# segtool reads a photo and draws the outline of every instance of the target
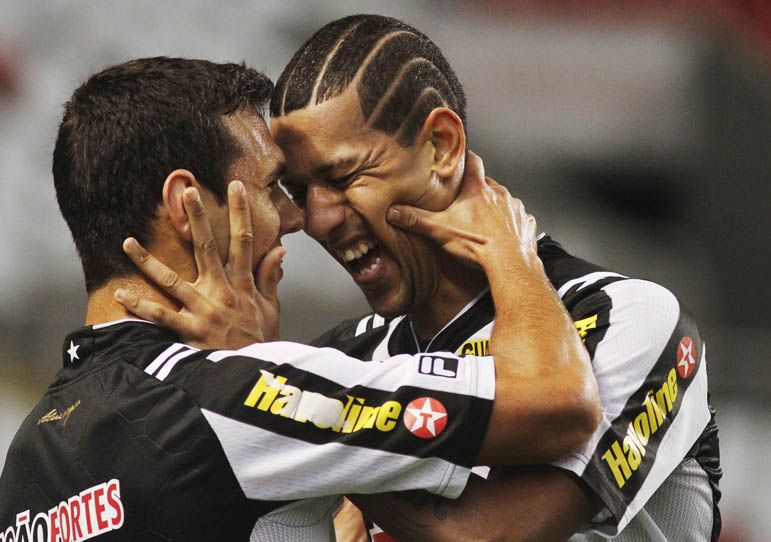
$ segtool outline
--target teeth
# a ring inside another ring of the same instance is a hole
[[[343,252],[339,251],[338,256],[346,262],[350,262],[356,259],[358,259],[367,254],[370,250],[376,246],[376,242],[372,241],[361,241],[357,246],[353,248],[347,249]]]

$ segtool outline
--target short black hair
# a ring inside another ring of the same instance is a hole
[[[360,105],[365,121],[374,128],[396,136],[397,141],[404,147],[411,146],[415,137],[433,108],[445,106],[455,111],[466,126],[466,98],[461,84],[438,46],[422,33],[405,23],[393,18],[377,15],[355,15],[333,21],[320,29],[297,51],[278,79],[270,104],[271,115],[276,118],[312,104],[316,105],[342,94],[351,83],[356,82]]]
[[[92,76],[76,90],[65,106],[53,154],[53,177],[60,209],[70,229],[83,265],[87,291],[91,292],[111,278],[137,272],[122,250],[122,240],[131,235],[147,246],[151,241],[151,222],[162,199],[162,187],[167,175],[177,168],[188,169],[222,204],[226,197],[226,176],[229,167],[242,151],[221,118],[242,108],[255,107],[260,113],[272,91],[272,82],[264,75],[242,64],[227,63],[221,64],[202,60],[157,57],[134,60],[110,67]]]

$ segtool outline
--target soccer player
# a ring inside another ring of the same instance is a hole
[[[508,309],[492,300],[482,273],[472,272],[424,238],[385,228],[384,215],[390,205],[403,202],[423,209],[416,217],[432,217],[430,212],[447,207],[457,191],[465,153],[465,98],[461,84],[438,47],[420,31],[392,18],[368,15],[347,17],[325,25],[299,49],[278,79],[271,103],[272,133],[288,159],[284,182],[306,213],[306,231],[338,260],[364,293],[374,313],[337,325],[313,344],[334,346],[354,356],[376,360],[399,353],[443,351],[476,355],[485,353],[495,321]],[[546,235],[537,244],[547,273],[571,315],[590,355],[601,393],[603,421],[585,446],[544,468],[509,473],[507,481],[491,481],[490,493],[497,484],[509,484],[511,494],[497,493],[498,501],[480,509],[487,513],[497,505],[502,520],[511,522],[508,536],[538,539],[561,523],[564,532],[585,531],[578,539],[592,539],[594,531],[623,540],[715,540],[719,533],[719,455],[714,412],[708,403],[705,345],[691,317],[673,294],[657,284],[621,275],[572,256]],[[543,457],[520,455],[521,463],[548,463]],[[537,312],[527,311],[520,318],[538,318]],[[380,513],[384,522],[399,515]],[[412,228],[419,232],[431,231],[427,226]],[[576,518],[575,510],[591,510]]]
[[[302,228],[304,217],[277,186],[285,158],[270,136],[259,110],[273,89],[269,79],[243,65],[157,57],[132,61],[103,70],[86,81],[67,103],[54,150],[53,172],[59,204],[82,260],[88,296],[86,325],[67,336],[62,347],[63,368],[13,439],[0,480],[0,542],[106,540],[334,540],[331,518],[342,494],[419,489],[454,498],[464,489],[473,463],[512,464],[522,446],[554,458],[576,448],[591,435],[599,419],[599,397],[586,353],[536,254],[535,221],[506,190],[469,167],[458,200],[442,216],[448,226],[435,234],[455,257],[476,262],[488,276],[495,301],[513,309],[499,318],[488,356],[465,358],[452,353],[389,356],[384,362],[362,362],[339,351],[283,342],[253,342],[275,338],[282,235]],[[132,306],[153,305],[156,316],[189,317],[170,296],[178,297],[197,315],[206,314],[205,331],[222,330],[218,340],[233,350],[199,350],[200,340],[182,341],[165,327],[131,318],[116,298]],[[125,235],[134,236],[124,245],[143,270],[161,275],[161,287],[145,279],[121,250]],[[547,419],[555,428],[541,447],[536,419]],[[522,326],[518,313],[537,308],[540,320]],[[239,311],[243,318],[223,320],[226,309]],[[520,292],[508,282],[514,277],[529,288]],[[562,399],[532,400],[557,390]]]
[[[365,295],[374,312],[339,324],[313,344],[336,347],[353,356],[380,361],[394,355],[451,351],[458,355],[480,355],[489,351],[492,331],[512,309],[491,298],[489,280],[443,250],[442,244],[429,240],[441,222],[441,213],[458,194],[466,154],[465,99],[462,86],[438,47],[417,29],[388,17],[368,15],[342,18],[323,27],[298,50],[278,80],[271,102],[272,133],[288,159],[283,181],[306,214],[305,230],[339,261]],[[590,354],[602,400],[602,422],[584,446],[554,462],[526,447],[513,452],[521,465],[538,465],[499,473],[485,482],[474,480],[459,501],[416,501],[397,497],[356,497],[367,513],[393,534],[412,539],[443,535],[449,540],[464,538],[563,539],[578,531],[574,540],[594,540],[601,534],[621,540],[716,540],[720,530],[718,481],[721,475],[714,411],[708,402],[705,344],[688,312],[673,294],[655,283],[621,275],[573,256],[547,235],[539,238],[538,253]],[[393,204],[411,204],[404,226],[412,232],[391,228],[385,216]],[[541,318],[536,306],[518,315],[524,323]],[[430,370],[453,377],[440,361]],[[551,429],[546,421],[534,421],[545,431]],[[527,290],[514,276],[512,286]]]

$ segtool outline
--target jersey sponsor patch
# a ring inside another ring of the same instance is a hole
[[[408,430],[417,437],[425,439],[430,439],[434,438],[443,432],[447,424],[448,419],[447,412],[443,404],[439,401],[433,398],[427,397],[421,397],[412,401],[406,406],[403,421]]]
[[[457,351],[458,355],[489,356],[489,339],[477,339],[475,340],[470,340],[463,343]]]
[[[639,414],[628,424],[625,436],[612,442],[601,456],[613,475],[620,490],[637,470],[646,454],[646,447],[652,436],[657,432],[664,422],[668,421],[678,397],[678,386],[676,369],[669,370],[666,381],[657,389],[649,389],[642,402]]]
[[[685,335],[680,341],[677,348],[677,363],[676,367],[679,375],[682,379],[686,379],[693,375],[697,367],[698,359],[696,350],[696,346],[691,338]]]
[[[574,325],[580,336],[583,340],[591,329],[597,329],[598,314],[593,315],[588,317],[580,320],[574,321]]]
[[[428,355],[420,356],[419,365],[419,373],[448,378],[457,378],[458,364],[458,359],[453,357],[447,357]]]
[[[0,542],[56,542],[60,541],[77,542],[93,538],[111,531],[120,529],[123,525],[125,515],[120,492],[120,482],[116,478],[84,490],[55,506],[46,512],[41,512],[31,519],[29,510],[17,514],[15,525],[9,527],[0,534]]]
[[[366,405],[366,398],[348,395],[345,402],[322,394],[301,389],[288,383],[288,378],[260,369],[261,376],[253,387],[243,404],[248,407],[303,423],[310,422],[320,429],[325,429],[340,433],[351,433],[371,428],[383,432],[388,432],[393,430],[402,411],[402,406],[398,401],[389,400],[380,405]]]

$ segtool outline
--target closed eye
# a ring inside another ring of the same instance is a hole
[[[280,185],[294,203],[299,206],[304,206],[306,197],[307,190],[307,186],[286,182],[281,180]]]
[[[327,183],[334,188],[339,189],[345,188],[348,185],[359,175],[359,171],[351,174],[340,177],[332,178],[328,178]]]

